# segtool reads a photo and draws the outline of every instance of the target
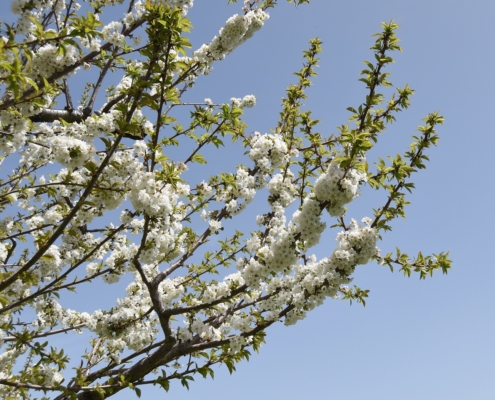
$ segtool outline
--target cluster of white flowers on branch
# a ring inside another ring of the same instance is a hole
[[[371,173],[365,157],[394,115],[408,106],[412,90],[405,86],[387,103],[378,89],[389,86],[384,68],[393,61],[389,54],[398,49],[395,23],[385,24],[373,48],[376,62],[363,72],[368,98],[357,110],[349,108],[355,127],[342,126],[338,135],[324,136],[313,129],[317,122],[301,106],[317,64],[321,41],[312,38],[297,83],[288,87],[277,127],[270,134],[249,133],[240,116],[257,102],[253,94],[216,104],[209,99],[192,103],[182,102],[183,95],[212,70],[214,62],[222,60],[262,28],[275,1],[244,0],[242,12],[228,19],[218,35],[195,51],[190,51],[188,10],[193,6],[193,0],[96,0],[87,4],[57,0],[12,0],[12,10],[17,20],[1,26],[0,55],[0,150],[1,154],[0,211],[0,397],[14,399],[33,398],[35,391],[50,392],[55,399],[95,399],[110,397],[126,387],[140,393],[139,386],[154,383],[167,389],[175,379],[187,384],[194,374],[213,375],[212,366],[224,363],[232,372],[235,363],[249,356],[249,349],[258,350],[270,325],[279,321],[293,325],[329,297],[356,300],[364,304],[367,291],[348,287],[356,268],[375,259],[391,267],[398,264],[405,273],[418,272],[422,278],[437,269],[447,271],[451,265],[446,253],[413,259],[403,254],[380,256],[376,241],[394,218],[404,215],[406,191],[412,189],[411,174],[424,167],[424,151],[438,140],[434,127],[443,121],[438,114],[430,114],[410,150],[387,164],[382,160]],[[210,147],[244,146],[246,163],[214,175],[208,167],[188,172],[192,164],[207,164],[203,149]],[[386,191],[385,204],[359,223],[346,215],[349,204],[358,197],[363,184]],[[93,310],[81,299],[76,310],[65,307],[70,293],[88,286],[116,299]],[[328,219],[340,228],[334,248],[319,259],[310,251],[323,241]],[[60,348],[56,338],[66,333],[87,335],[89,350]],[[128,3],[120,19],[103,24],[99,18],[103,10],[118,9],[118,3]],[[259,226],[247,236],[230,223],[241,216],[246,222],[250,217]],[[74,80],[83,66],[94,80],[83,89]],[[185,126],[179,123],[178,107],[191,107],[191,118]],[[254,209],[254,197],[266,196],[266,206]],[[115,87],[107,82],[117,73],[122,73]],[[231,137],[233,144],[223,145],[225,136]],[[298,5],[309,1],[289,1]]]
[[[264,23],[270,16],[260,8],[255,9],[247,12],[243,15],[235,15],[228,19],[224,27],[219,31],[219,35],[214,38],[211,43],[203,45],[192,54],[199,60],[208,64],[216,60],[222,60],[235,49],[251,37],[262,27]]]

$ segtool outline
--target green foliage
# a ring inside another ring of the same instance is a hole
[[[419,279],[425,279],[428,275],[432,277],[435,270],[442,270],[442,274],[447,274],[452,267],[448,252],[446,253],[442,252],[438,254],[434,254],[431,256],[424,256],[420,251],[416,257],[416,258],[411,259],[409,255],[401,252],[400,248],[396,248],[396,257],[392,257],[392,253],[389,253],[383,257],[377,257],[377,260],[383,265],[389,266],[390,270],[394,271],[394,264],[400,266],[399,271],[403,272],[404,276],[410,277],[412,272],[419,273]]]
[[[360,303],[364,306],[366,305],[365,298],[369,297],[368,296],[369,290],[363,290],[358,287],[359,286],[353,285],[355,286],[351,289],[344,288],[340,290],[344,293],[343,300],[348,300],[350,301],[350,305],[352,305],[352,301],[355,300],[359,303]]]

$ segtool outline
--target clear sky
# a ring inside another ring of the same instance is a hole
[[[381,22],[393,19],[401,25],[397,35],[402,39],[403,53],[393,55],[397,62],[390,69],[392,81],[399,87],[407,83],[416,90],[411,106],[380,138],[380,144],[372,155],[383,157],[405,152],[423,117],[438,109],[447,121],[438,130],[441,138],[438,147],[429,150],[430,164],[413,179],[416,185],[405,220],[395,221],[393,232],[385,235],[379,245],[384,255],[398,247],[410,254],[449,251],[454,262],[451,273],[419,281],[418,275],[407,278],[382,266],[371,264],[357,268],[353,284],[371,291],[366,307],[342,301],[328,301],[293,327],[275,326],[268,331],[267,342],[249,361],[237,365],[237,372],[230,377],[226,367],[215,367],[215,380],[197,377],[188,391],[174,381],[168,394],[157,388],[142,388],[142,399],[167,398],[178,400],[326,399],[407,400],[493,400],[495,396],[495,286],[494,256],[489,252],[495,247],[494,180],[491,176],[495,145],[495,23],[495,2],[484,0],[461,1],[457,0],[312,0],[311,4],[296,8],[279,0],[279,5],[270,11],[271,16],[261,31],[222,62],[218,62],[209,76],[201,78],[187,100],[201,101],[208,96],[216,103],[228,102],[230,98],[254,94],[259,102],[244,115],[251,131],[267,132],[276,125],[281,98],[302,62],[302,54],[311,38],[318,37],[324,41],[319,70],[305,105],[321,123],[318,128],[325,136],[336,132],[336,127],[347,122],[349,105],[355,107],[364,102],[364,85],[358,81],[363,59],[372,60],[372,34],[379,32]],[[194,49],[211,40],[229,16],[240,12],[241,3],[227,7],[227,0],[197,0],[189,15],[194,27],[191,37]],[[365,191],[346,215],[360,220],[383,202]],[[335,243],[335,232],[329,232],[316,252],[320,258],[331,253]],[[221,166],[238,164],[240,160],[233,156],[225,158],[219,151]],[[115,397],[124,400],[137,398],[132,391],[124,391]],[[243,220],[246,227],[253,221]]]
[[[382,156],[404,152],[421,121],[429,112],[440,110],[447,120],[439,129],[440,145],[430,150],[428,169],[415,176],[416,189],[407,210],[407,219],[394,222],[394,231],[379,244],[383,254],[398,247],[412,255],[420,250],[427,254],[449,250],[454,261],[452,272],[421,281],[415,276],[409,279],[375,264],[360,267],[356,270],[354,284],[371,290],[366,307],[341,301],[329,301],[293,327],[278,326],[268,331],[266,346],[247,363],[238,364],[237,372],[230,377],[225,367],[216,368],[214,381],[198,378],[189,391],[175,384],[165,398],[194,400],[215,399],[320,399],[415,400],[419,399],[488,400],[495,398],[495,279],[493,249],[495,242],[493,210],[495,189],[491,174],[495,144],[494,125],[495,3],[490,1],[422,0],[407,1],[393,0],[311,0],[312,4],[295,8],[280,0],[263,29],[221,63],[216,64],[211,75],[201,79],[191,97],[199,101],[210,96],[216,103],[248,94],[257,95],[258,105],[245,113],[250,130],[264,132],[275,126],[284,90],[295,77],[291,73],[301,67],[301,55],[311,37],[320,37],[324,42],[319,71],[306,103],[315,118],[322,120],[320,131],[330,134],[349,117],[345,108],[363,103],[364,87],[357,79],[364,59],[371,59],[372,34],[377,33],[381,22],[393,19],[402,26],[398,32],[404,52],[395,56],[396,64],[390,69],[393,83],[401,86],[408,82],[416,91],[411,106],[381,138],[382,144],[376,153]],[[226,0],[197,0],[189,15],[194,26],[192,41],[195,48],[213,37],[229,16],[240,11],[240,3],[226,8]],[[365,192],[350,216],[361,219],[380,203],[369,203]],[[332,232],[317,255],[324,256],[335,243]],[[160,394],[159,389],[143,389],[143,398]],[[121,398],[136,398],[132,392]]]

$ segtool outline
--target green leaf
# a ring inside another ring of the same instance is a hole
[[[224,146],[224,144],[222,140],[215,136],[213,136],[210,140],[218,149],[219,147],[220,146]]]
[[[5,297],[4,296],[0,296],[0,304],[4,307],[8,305],[9,304],[9,300]]]
[[[202,164],[207,164],[207,162],[203,156],[203,155],[199,154],[195,154],[192,158],[192,162],[196,162]]]

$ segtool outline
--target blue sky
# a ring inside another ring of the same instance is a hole
[[[327,399],[337,398],[378,400],[397,399],[493,399],[495,392],[495,306],[493,258],[490,252],[494,242],[493,226],[494,182],[491,171],[495,141],[494,131],[495,55],[493,18],[495,3],[479,0],[469,1],[342,1],[313,0],[311,5],[294,8],[280,0],[263,29],[225,60],[216,64],[211,75],[202,79],[190,96],[198,101],[210,96],[216,103],[251,93],[257,95],[258,105],[245,113],[250,130],[264,132],[275,126],[284,90],[295,78],[292,73],[300,68],[302,51],[306,49],[310,38],[319,37],[324,42],[318,74],[305,105],[321,123],[319,130],[329,134],[348,119],[347,106],[358,106],[363,101],[364,87],[357,79],[364,59],[371,59],[372,34],[377,33],[381,22],[393,19],[402,26],[398,32],[404,52],[395,55],[396,63],[390,68],[393,83],[400,86],[409,83],[416,91],[411,106],[384,134],[374,155],[381,156],[404,152],[421,121],[429,112],[440,110],[447,120],[438,130],[441,138],[439,146],[428,151],[431,162],[414,180],[417,188],[411,197],[406,220],[396,221],[392,232],[379,245],[383,253],[398,247],[412,255],[420,250],[428,254],[449,250],[454,261],[452,272],[421,281],[415,276],[409,279],[375,264],[361,267],[356,271],[354,283],[371,291],[366,308],[341,301],[329,301],[293,327],[277,326],[268,332],[266,345],[246,363],[241,363],[231,377],[224,368],[215,369],[215,381],[198,378],[189,391],[175,385],[166,397],[177,399],[245,399],[298,398]],[[194,48],[211,39],[229,16],[239,11],[240,4],[225,8],[226,0],[196,1],[189,15],[194,26],[192,41]],[[377,204],[364,193],[348,216],[358,218],[368,215]],[[317,255],[324,256],[335,243],[331,233]],[[161,393],[143,388],[143,396]]]
[[[427,152],[432,162],[415,177],[416,189],[410,199],[406,220],[395,221],[393,232],[385,235],[379,246],[384,254],[398,247],[412,255],[421,250],[425,255],[449,250],[454,261],[453,270],[446,276],[440,274],[421,282],[416,275],[408,279],[373,263],[356,269],[354,284],[371,291],[366,307],[341,301],[329,301],[293,327],[276,326],[268,331],[267,340],[260,353],[238,366],[232,377],[224,367],[215,368],[215,380],[198,378],[188,391],[175,383],[168,394],[156,388],[143,388],[142,398],[153,398],[158,395],[176,400],[302,398],[321,399],[414,400],[418,399],[491,400],[495,394],[495,326],[494,259],[490,252],[494,245],[494,180],[490,175],[495,145],[494,93],[495,31],[493,20],[495,3],[481,0],[348,1],[312,0],[312,4],[295,8],[280,0],[264,28],[225,60],[215,64],[212,74],[202,78],[188,96],[189,101],[200,101],[209,96],[215,103],[228,102],[230,98],[253,94],[259,99],[256,107],[245,112],[250,131],[267,132],[276,125],[281,98],[302,62],[302,51],[306,49],[310,38],[319,37],[324,41],[319,70],[305,105],[321,123],[318,129],[326,135],[336,132],[336,127],[346,122],[349,115],[345,108],[363,103],[365,91],[357,76],[363,68],[362,60],[371,58],[372,34],[378,32],[381,22],[393,19],[402,26],[398,32],[404,52],[394,56],[396,63],[390,69],[392,81],[399,86],[409,83],[416,91],[410,108],[386,131],[372,157],[404,153],[423,117],[438,109],[447,120],[438,130],[441,138],[438,147]],[[240,11],[241,3],[227,7],[227,0],[197,0],[189,15],[194,27],[191,37],[194,49],[211,40],[228,17]],[[347,216],[362,219],[383,202],[365,191]],[[329,254],[335,243],[335,233],[330,231],[316,252],[321,257]],[[221,164],[212,164],[212,169],[239,164],[237,156],[225,157],[219,152]],[[118,394],[119,399],[136,399],[131,391]],[[247,228],[253,222],[246,219],[241,221]]]

